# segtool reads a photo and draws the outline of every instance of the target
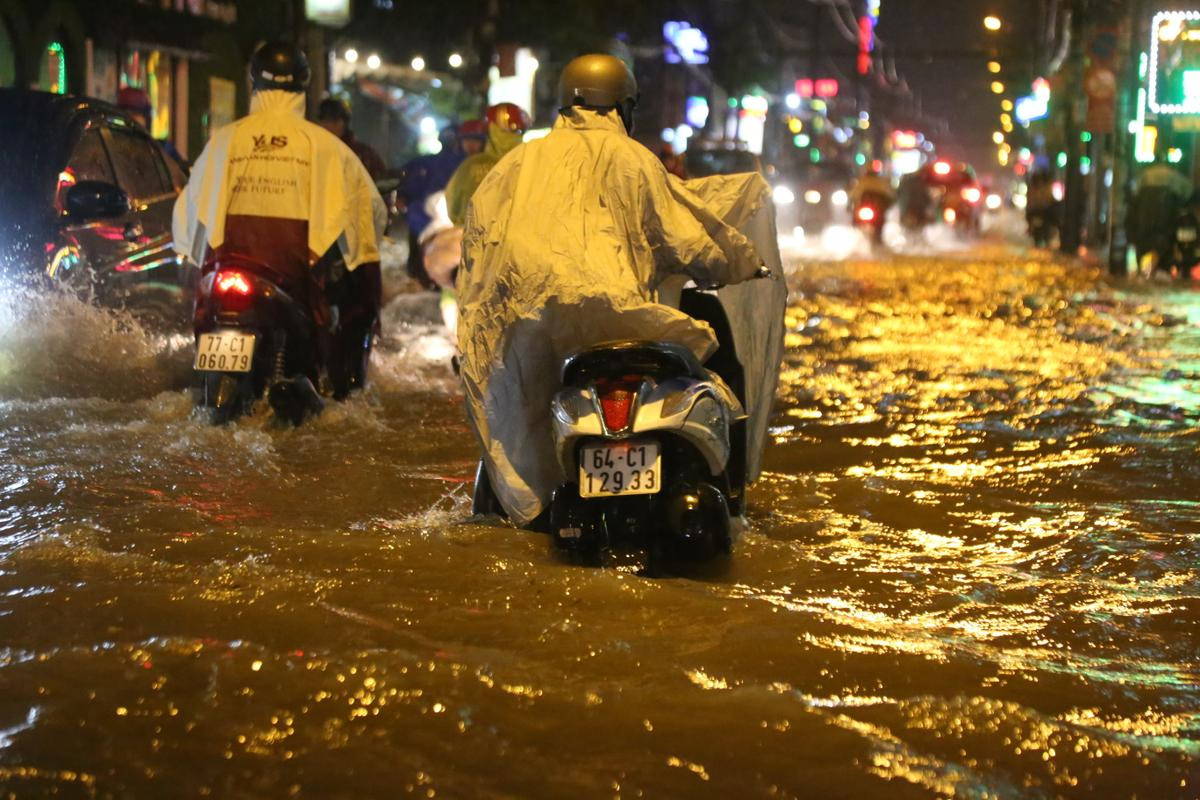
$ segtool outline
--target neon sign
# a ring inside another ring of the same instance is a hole
[[[1150,110],[1159,114],[1200,114],[1200,11],[1164,11],[1153,15],[1151,28],[1148,104]]]
[[[663,36],[670,46],[666,49],[665,58],[667,63],[707,64],[709,60],[709,43],[706,35],[701,29],[693,27],[688,22],[676,21],[667,21],[663,27]]]

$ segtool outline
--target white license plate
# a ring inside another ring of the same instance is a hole
[[[650,439],[633,439],[586,445],[581,448],[579,471],[580,496],[585,498],[626,495],[657,494],[661,488],[661,456],[658,442]]]
[[[1177,233],[1177,241],[1188,243],[1197,241],[1198,234],[1196,228],[1180,228]]]
[[[212,333],[200,334],[193,369],[202,371],[245,372],[250,371],[256,338],[254,334],[231,330],[225,330]]]

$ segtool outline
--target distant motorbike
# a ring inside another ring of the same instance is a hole
[[[979,207],[983,194],[979,186],[969,185],[958,189],[951,187],[947,188],[942,195],[941,202],[942,218],[946,225],[952,228],[961,238],[979,234],[980,220]]]
[[[549,508],[549,528],[558,547],[589,562],[599,562],[605,553],[630,549],[644,553],[651,572],[666,564],[701,561],[732,550],[731,518],[743,514],[746,483],[746,423],[744,374],[721,303],[710,293],[691,288],[682,292],[680,310],[713,326],[719,341],[718,353],[703,367],[688,348],[669,342],[639,341],[608,342],[566,358],[562,371],[562,388],[552,400],[551,417],[558,458],[569,480],[555,491]],[[481,463],[477,476],[474,504],[476,514],[498,510]]]
[[[885,217],[890,204],[886,198],[875,194],[864,194],[857,204],[853,215],[855,227],[867,234],[873,245],[881,244]]]
[[[1027,223],[1029,235],[1035,246],[1043,248],[1050,246],[1057,230],[1057,216],[1053,207],[1046,208],[1030,208],[1027,213]]]
[[[1174,267],[1181,278],[1190,278],[1194,267],[1200,262],[1200,216],[1194,206],[1188,206],[1181,210],[1175,221],[1172,239],[1174,244],[1172,256],[1166,268]]]

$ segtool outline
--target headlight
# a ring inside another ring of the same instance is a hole
[[[795,196],[793,192],[789,187],[782,185],[778,185],[774,187],[772,194],[775,205],[787,205],[795,202]]]
[[[830,197],[831,202],[835,207],[844,208],[848,205],[848,195],[846,191],[840,189],[833,192]]]
[[[819,191],[811,189],[805,192],[804,197],[805,201],[810,204],[819,204],[823,198]]]

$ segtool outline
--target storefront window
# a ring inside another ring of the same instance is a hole
[[[154,50],[148,51],[136,50],[125,53],[121,63],[120,88],[132,88],[144,91],[149,103],[149,117],[147,124],[153,137],[158,140],[171,138],[171,123],[173,108],[173,66],[171,57],[159,51]]]
[[[15,85],[15,67],[14,50],[11,36],[4,20],[0,17],[0,87],[7,87]]]
[[[67,90],[66,59],[63,46],[60,42],[54,41],[47,45],[43,52],[39,69],[38,88],[44,91],[59,94],[65,94]]]

